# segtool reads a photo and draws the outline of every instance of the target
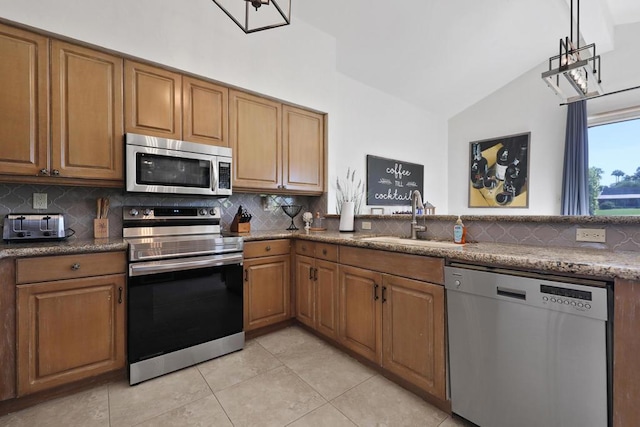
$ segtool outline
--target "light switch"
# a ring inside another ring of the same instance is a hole
[[[33,193],[33,208],[36,209],[47,209],[47,202],[48,204],[47,198],[47,194],[45,193]]]

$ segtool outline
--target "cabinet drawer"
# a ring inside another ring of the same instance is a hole
[[[246,242],[244,245],[244,258],[250,258],[289,254],[290,250],[290,242],[286,238],[281,240],[270,240],[264,241]]]
[[[98,253],[22,258],[16,260],[16,283],[21,284],[84,277],[125,273],[127,261],[125,252],[104,252]]]
[[[296,241],[295,244],[296,254],[301,255],[303,255],[313,257],[315,253],[316,243],[311,241],[306,241],[302,240],[304,241]]]
[[[321,243],[316,243],[315,254],[316,258],[325,260],[330,261],[337,262],[338,258],[338,247],[337,245]]]

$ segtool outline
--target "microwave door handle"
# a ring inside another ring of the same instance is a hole
[[[218,168],[217,159],[213,159],[212,161],[211,159],[211,190],[217,193],[218,181]]]

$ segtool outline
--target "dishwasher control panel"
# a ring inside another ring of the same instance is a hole
[[[571,289],[555,286],[546,285],[540,284],[540,292],[542,295],[542,301],[545,303],[562,304],[573,307],[577,309],[581,309],[588,310],[592,308],[591,304],[593,295],[591,291]]]
[[[488,298],[492,298],[507,302],[535,307],[546,310],[566,313],[598,319],[608,320],[607,296],[608,292],[606,282],[599,282],[595,285],[556,280],[551,280],[538,274],[516,271],[512,272],[505,269],[496,269],[464,268],[456,266],[446,266],[445,271],[445,287],[448,292],[458,292],[477,295]]]

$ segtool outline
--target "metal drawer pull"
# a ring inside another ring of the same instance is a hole
[[[265,249],[267,252],[271,250],[271,245],[270,247],[269,245],[265,247]]]
[[[323,249],[322,252],[322,254],[326,256],[327,254],[327,249]]]
[[[386,292],[387,288],[388,287],[384,286],[382,288],[382,303],[385,303],[387,301],[386,296]]]
[[[122,304],[123,288],[124,287],[119,287],[119,292],[118,303],[121,304]]]
[[[243,271],[245,272],[244,281],[247,282],[248,282],[248,279],[249,271],[250,270],[246,269]]]
[[[74,263],[71,267],[72,270],[76,271],[80,269],[80,264],[78,263]]]
[[[379,286],[377,285],[379,284],[374,284],[373,290],[374,292],[374,300],[378,300],[379,298],[377,292]]]
[[[313,268],[311,267],[309,267],[309,280],[313,280]]]
[[[314,280],[317,281],[318,279],[318,270],[316,267],[314,270]]]

